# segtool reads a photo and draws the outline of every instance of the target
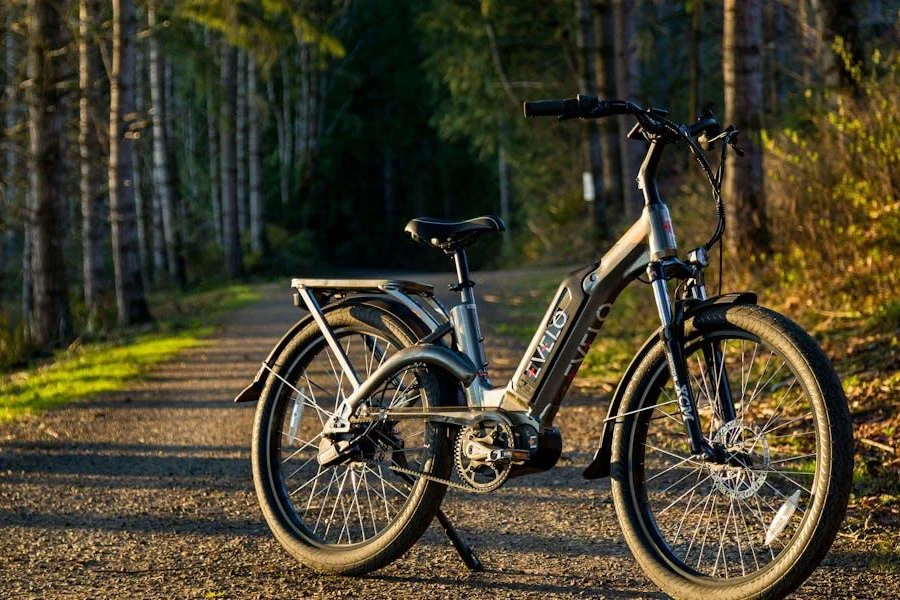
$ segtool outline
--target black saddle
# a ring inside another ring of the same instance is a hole
[[[405,227],[405,231],[409,233],[414,240],[429,244],[446,252],[453,252],[469,245],[474,242],[481,233],[488,232],[505,232],[505,225],[499,217],[489,215],[458,222],[453,222],[425,217],[411,220]]]

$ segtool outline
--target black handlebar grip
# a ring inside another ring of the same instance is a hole
[[[524,116],[529,117],[556,116],[573,116],[577,115],[578,107],[578,102],[574,99],[567,99],[563,100],[554,100],[528,101],[524,102]]]

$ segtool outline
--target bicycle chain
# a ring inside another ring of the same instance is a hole
[[[424,478],[427,480],[446,485],[452,488],[475,493],[488,493],[473,487],[452,481],[452,480],[443,478],[426,473],[409,469],[395,465],[390,465],[389,469],[395,472]]]

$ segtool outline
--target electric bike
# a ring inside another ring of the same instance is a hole
[[[611,477],[611,491],[624,538],[640,566],[663,591],[675,597],[779,598],[798,587],[827,554],[842,521],[850,493],[853,449],[849,412],[840,381],[817,342],[788,318],[761,306],[752,292],[709,295],[704,273],[726,226],[721,189],[726,153],[736,147],[737,130],[722,127],[709,112],[688,126],[670,121],[663,110],[581,95],[572,99],[525,102],[525,116],[594,119],[630,114],[637,121],[629,136],[647,147],[636,181],[645,201],[640,217],[600,260],[570,273],[560,285],[512,379],[503,386],[490,381],[465,249],[483,234],[504,231],[504,222],[491,215],[458,222],[415,218],[405,228],[412,238],[453,257],[460,303],[448,309],[435,298],[432,286],[405,280],[293,279],[293,303],[307,312],[280,340],[237,401],[257,401],[251,452],[255,487],[265,519],[278,541],[302,563],[323,573],[360,574],[379,569],[407,552],[436,516],[468,567],[480,570],[481,562],[440,508],[448,487],[482,495],[495,491],[511,478],[552,469],[561,455],[562,435],[553,422],[570,385],[621,290],[637,279],[651,287],[661,324],[634,356],[612,397],[596,452],[583,474],[588,479]],[[670,214],[656,184],[657,169],[666,147],[685,145],[706,173],[717,208],[717,228],[707,243],[680,257]],[[704,153],[720,148],[715,171]]]

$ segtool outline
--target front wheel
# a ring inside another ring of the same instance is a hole
[[[757,306],[733,306],[712,310],[694,318],[694,329],[685,343],[685,354],[702,431],[708,443],[724,450],[720,460],[707,460],[692,456],[661,343],[646,356],[626,389],[613,441],[612,491],[617,512],[628,546],[644,570],[664,591],[676,598],[781,598],[800,585],[825,556],[843,519],[851,489],[853,448],[850,419],[841,384],[825,354],[809,336],[787,318]],[[725,419],[719,391],[726,381],[731,391],[734,419]],[[705,358],[704,349],[719,348],[723,360],[716,365]]]

